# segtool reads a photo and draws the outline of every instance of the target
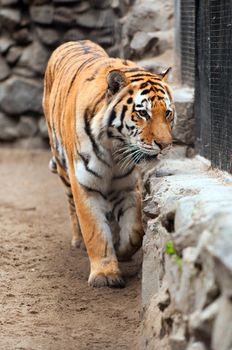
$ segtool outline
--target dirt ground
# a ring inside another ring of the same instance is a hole
[[[0,192],[0,350],[39,350],[126,349],[136,349],[138,345],[138,333],[140,302],[140,280],[138,272],[141,264],[141,257],[134,258],[132,262],[122,264],[122,268],[127,284],[126,289],[111,289],[107,288],[95,289],[88,287],[87,282],[89,270],[88,258],[85,251],[79,249],[73,250],[70,246],[71,232],[66,200],[62,185],[57,176],[49,172],[48,163],[50,155],[50,151],[33,151],[0,149],[0,177],[1,181]]]

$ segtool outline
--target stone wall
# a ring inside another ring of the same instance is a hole
[[[135,59],[148,58],[163,54],[172,48],[172,19],[173,15],[172,0],[164,2],[160,0],[66,0],[0,0],[0,143],[19,141],[16,145],[40,147],[44,145],[43,139],[47,140],[47,131],[43,116],[41,103],[42,97],[44,70],[51,52],[61,43],[72,40],[91,39],[104,47],[110,55]],[[157,63],[146,63],[148,69],[166,68],[167,62],[162,59]]]
[[[90,0],[34,0],[29,2],[25,0],[0,0],[0,141],[14,141],[20,138],[46,138],[47,134],[41,105],[44,71],[49,57],[53,49],[63,42],[74,40],[90,39],[102,45],[110,54],[118,55],[120,50],[118,46],[120,30],[116,30],[121,16],[126,12],[130,1]],[[40,145],[39,140],[36,145]]]
[[[143,244],[142,298],[143,310],[141,349],[184,350],[232,350],[232,198],[232,177],[227,174],[211,169],[209,163],[198,157],[191,159],[176,159],[176,154],[170,154],[168,158],[162,160],[145,178],[145,184],[146,194],[144,204],[144,221],[146,225],[146,234]]]

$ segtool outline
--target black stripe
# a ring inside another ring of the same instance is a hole
[[[152,88],[148,89],[146,89],[141,92],[141,95],[144,95],[150,93],[152,91],[154,91],[154,89]]]
[[[85,127],[85,131],[88,136],[90,140],[94,151],[99,154],[99,148],[94,139],[90,128],[90,124],[88,118],[88,113],[86,110],[84,115]]]
[[[151,84],[151,85],[160,86],[158,87],[163,88],[163,85],[155,81],[148,80],[147,82]]]
[[[143,78],[135,78],[137,79],[133,79],[132,78],[131,83],[144,80]]]
[[[92,242],[92,240],[94,237],[94,232],[95,232],[93,228],[91,235],[87,241],[86,243],[89,243],[91,240]],[[94,227],[95,229],[95,226]]]
[[[108,192],[108,196],[112,196],[110,195],[115,194],[115,191],[114,190],[110,190],[112,191]]]
[[[113,207],[112,212],[113,214],[117,206],[123,202],[124,200],[124,198],[122,198],[116,202]]]
[[[79,40],[79,43],[84,52],[84,54],[87,54],[91,52],[91,51],[90,47],[86,45],[86,41],[85,40],[81,40],[80,42]]]
[[[118,223],[120,219],[120,217],[124,215],[123,209],[121,207],[118,212],[117,219]]]
[[[114,135],[112,131],[110,130],[108,130],[107,133],[107,135],[109,138],[118,139],[122,141],[124,140],[119,136]]]
[[[97,144],[92,134],[89,121],[88,118],[88,113],[86,110],[84,115],[85,127],[85,131],[89,138],[91,142],[93,150],[97,158],[103,163],[107,166],[110,167],[110,166],[105,160],[101,158],[101,153]]]
[[[142,77],[154,77],[156,80],[156,76],[155,78],[154,75],[150,73],[147,73],[145,70],[144,73],[135,74],[131,76],[131,78]],[[160,80],[158,77],[157,80]]]
[[[119,127],[117,127],[117,129],[120,133],[123,127],[123,122],[125,115],[125,114],[127,110],[128,109],[126,105],[124,105],[120,116],[120,121],[121,123]]]
[[[55,159],[56,163],[62,168],[63,168],[61,163],[57,155],[56,154]],[[57,152],[57,149],[56,150]]]
[[[89,159],[87,158],[82,154],[77,151],[77,153],[82,160],[85,166],[86,171],[90,172],[90,173],[99,178],[102,178],[102,176],[98,174],[98,173],[93,170],[89,168],[88,163],[89,163]]]
[[[108,257],[107,256],[108,242],[106,241],[105,245],[104,254],[104,258]]]
[[[123,209],[121,208],[119,209],[117,217],[117,218],[118,223],[120,219],[125,213],[128,209],[134,208],[134,206],[132,205],[129,206]]]
[[[109,200],[110,202],[114,202],[118,197],[118,193],[115,193],[113,197],[110,199]]]
[[[116,113],[114,109],[113,109],[110,114],[108,122],[108,127],[111,127],[113,122],[116,117]]]
[[[93,108],[92,109],[91,113],[94,115],[95,115],[96,111],[97,108],[99,104],[105,97],[106,93],[105,92],[102,94],[101,95],[96,102]]]
[[[78,68],[78,72],[79,72],[85,68],[85,66],[87,66],[90,62],[92,66],[92,62],[96,60],[98,58],[96,57],[90,57],[90,58],[84,61]]]
[[[107,200],[107,196],[104,194],[99,190],[94,189],[87,186],[79,182],[78,182],[86,191],[95,193],[100,195],[103,199]]]
[[[130,175],[133,171],[135,167],[135,164],[128,172],[122,175],[116,176],[113,177],[112,180],[116,180],[121,179]]]
[[[72,192],[68,192],[66,193],[67,197],[71,200],[70,201],[72,200],[73,202],[73,196]]]
[[[158,92],[162,92],[160,93],[165,94],[165,91],[162,89],[158,89],[154,87],[155,91]]]
[[[70,183],[61,175],[59,175],[61,180],[65,185],[65,186],[70,187],[71,187]]]
[[[146,82],[145,82],[140,85],[140,89],[144,89],[149,83],[148,81]]]

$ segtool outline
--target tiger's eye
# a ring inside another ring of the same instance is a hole
[[[147,119],[150,117],[146,110],[140,110],[139,112],[140,116],[145,117]]]

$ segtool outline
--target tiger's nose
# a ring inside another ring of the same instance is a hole
[[[167,147],[171,145],[172,143],[172,141],[158,141],[160,142],[155,142],[160,148],[162,150]]]

